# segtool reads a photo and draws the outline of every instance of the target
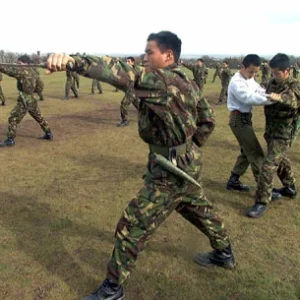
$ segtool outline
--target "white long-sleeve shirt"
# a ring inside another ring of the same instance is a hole
[[[266,96],[265,89],[260,86],[255,80],[254,78],[246,79],[240,72],[236,72],[234,76],[231,79],[228,87],[227,106],[230,111],[237,110],[243,113],[248,113],[252,111],[252,105],[269,105],[274,103],[268,101]]]

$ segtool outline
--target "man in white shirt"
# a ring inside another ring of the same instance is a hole
[[[230,112],[230,118],[229,125],[239,144],[241,149],[241,152],[237,158],[237,159],[226,187],[229,190],[236,190],[246,192],[250,191],[250,187],[242,184],[239,179],[246,171],[250,164],[255,180],[257,181],[262,163],[264,158],[264,153],[254,131],[252,124],[252,109],[253,105],[268,105],[273,104],[267,98],[265,91],[255,80],[255,75],[259,70],[261,63],[260,57],[255,54],[248,54],[243,60],[241,69],[231,78],[228,88],[228,95],[227,106]],[[279,198],[281,194],[277,193],[273,193],[273,198]]]

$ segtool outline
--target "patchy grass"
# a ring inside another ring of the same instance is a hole
[[[27,115],[18,128],[16,146],[10,149],[1,149],[0,216],[0,299],[48,300],[68,300],[79,299],[93,290],[105,276],[106,266],[113,246],[115,225],[126,205],[140,188],[147,158],[147,145],[140,140],[137,133],[137,115],[134,109],[130,109],[131,125],[123,128],[116,127],[119,117],[119,105],[123,92],[113,93],[113,87],[103,83],[104,94],[89,95],[91,80],[82,78],[79,92],[80,98],[63,102],[65,73],[44,76],[45,82],[45,102],[39,102],[42,113],[51,126],[54,136],[54,142],[40,141],[36,138],[42,134],[39,126]],[[215,131],[203,149],[203,179],[205,191],[223,218],[231,238],[237,262],[237,268],[233,271],[203,268],[193,263],[192,259],[196,252],[211,251],[207,238],[175,213],[160,227],[140,257],[135,271],[125,286],[127,299],[136,300],[187,300],[247,300],[258,299],[293,300],[300,299],[300,283],[298,278],[300,270],[300,221],[299,204],[297,200],[282,200],[272,204],[263,218],[254,221],[245,217],[245,210],[254,202],[254,190],[250,195],[226,191],[225,185],[239,151],[236,141],[228,126],[228,112],[226,106],[215,106],[217,123]],[[4,139],[7,126],[7,118],[16,101],[17,94],[14,80],[5,76],[2,87],[7,98],[7,106],[0,108],[0,139]],[[220,89],[219,79],[212,85],[211,78],[214,71],[212,69],[204,92],[211,102],[216,104]],[[263,145],[264,118],[262,108],[254,108],[254,123],[259,138]],[[296,179],[300,177],[299,141],[297,140],[289,155],[293,163]],[[255,185],[250,169],[243,178],[244,183]]]

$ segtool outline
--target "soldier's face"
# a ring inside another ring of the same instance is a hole
[[[171,50],[167,50],[163,52],[161,51],[157,45],[156,41],[148,41],[146,45],[145,54],[143,60],[143,64],[145,67],[158,68],[163,68],[169,65],[174,63],[174,58],[173,53]]]
[[[276,82],[282,82],[288,78],[289,76],[290,70],[289,68],[284,71],[282,71],[277,68],[272,68],[271,70],[273,77],[274,78]]]

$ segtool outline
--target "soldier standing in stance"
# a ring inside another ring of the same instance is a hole
[[[291,168],[291,164],[286,154],[289,149],[295,140],[300,127],[300,83],[295,79],[290,77],[290,62],[289,58],[286,54],[278,53],[271,59],[269,63],[273,77],[269,82],[266,92],[270,94],[269,98],[274,101],[278,101],[273,105],[264,107],[266,121],[265,132],[264,136],[267,143],[267,153],[262,165],[258,180],[255,201],[255,205],[251,207],[246,215],[253,218],[259,218],[266,210],[268,205],[272,199],[272,184],[274,175],[276,172],[284,187],[274,191],[279,192],[283,196],[292,198],[296,197],[297,191],[296,191],[294,175]]]
[[[37,75],[36,82],[36,86],[35,93],[37,93],[39,97],[39,100],[42,101],[44,100],[43,91],[44,87],[44,83],[40,76],[40,74],[37,68],[33,68],[35,71]]]
[[[261,74],[262,72],[261,77],[262,75],[261,82],[261,86],[266,88],[269,80],[270,78],[270,69],[267,61],[265,60],[264,60],[261,66]]]
[[[133,96],[140,99],[139,110],[139,135],[149,146],[148,169],[144,177],[144,185],[133,200],[129,203],[117,225],[115,236],[115,246],[107,268],[107,277],[96,291],[83,300],[119,300],[124,298],[124,291],[122,285],[134,269],[139,254],[144,248],[145,244],[163,221],[175,210],[196,227],[209,238],[213,251],[208,253],[200,253],[195,257],[195,261],[202,265],[211,266],[220,266],[226,268],[233,268],[235,264],[229,238],[225,231],[223,223],[215,213],[212,205],[205,196],[202,186],[200,173],[201,169],[200,160],[201,154],[199,150],[213,130],[214,126],[214,120],[210,106],[204,98],[200,98],[199,88],[181,69],[177,64],[181,50],[181,40],[174,34],[168,31],[150,34],[147,40],[143,65],[134,68],[120,61],[113,61],[110,57],[98,58],[91,56],[69,56],[61,54],[52,54],[48,59],[48,68],[53,71],[64,70],[68,62],[72,63],[74,69],[81,75],[100,80],[116,86],[125,92],[130,87]]]
[[[217,77],[221,78],[220,72],[221,68],[221,66],[219,62],[217,62],[215,68],[215,72],[213,76],[212,83],[214,83],[216,78]]]
[[[40,139],[48,140],[52,140],[53,138],[50,128],[48,124],[44,119],[41,114],[37,101],[34,97],[34,93],[36,88],[37,74],[33,67],[22,67],[22,65],[27,65],[32,63],[28,55],[23,55],[18,58],[18,62],[21,66],[8,66],[0,65],[0,72],[4,73],[8,75],[17,79],[17,88],[19,92],[19,96],[16,105],[11,112],[10,116],[8,119],[8,123],[7,139],[3,142],[0,143],[0,147],[11,146],[15,145],[16,130],[18,125],[22,120],[27,112],[36,120],[41,127],[45,134]]]
[[[198,86],[200,91],[203,92],[204,86],[205,82],[206,84],[206,79],[208,75],[208,72],[204,64],[204,63],[203,59],[197,59],[197,60],[196,64],[185,63],[182,61],[181,60],[182,65],[189,69],[193,72],[194,80]]]
[[[227,99],[227,91],[229,83],[231,76],[232,76],[231,71],[228,65],[228,61],[224,61],[222,64],[222,67],[220,72],[221,84],[222,86],[221,91],[219,97],[219,101],[217,104],[217,105],[221,104],[226,103]]]
[[[226,187],[229,190],[234,190],[247,192],[250,191],[250,187],[242,184],[239,178],[244,175],[250,165],[256,182],[258,181],[259,173],[264,157],[264,153],[254,131],[252,123],[252,113],[253,105],[268,105],[272,104],[266,97],[265,89],[258,84],[255,80],[255,75],[259,70],[261,65],[261,61],[258,55],[254,54],[248,54],[244,59],[240,71],[236,72],[230,81],[228,88],[228,99],[227,106],[230,113],[230,118],[229,125],[240,146],[240,153],[233,168]],[[279,195],[274,195],[274,197]]]
[[[66,70],[66,76],[67,78],[65,86],[65,95],[64,100],[68,100],[69,98],[70,91],[71,89],[74,95],[76,99],[77,97],[78,99],[78,92],[76,88],[76,85],[78,89],[79,87],[79,77],[77,73],[75,72],[69,71],[71,70]]]
[[[91,94],[94,94],[95,93],[95,89],[97,89],[99,93],[100,94],[104,93],[103,92],[101,84],[99,80],[95,79],[92,80],[91,90]]]
[[[299,70],[299,66],[297,62],[295,62],[292,66],[292,75],[294,79],[297,79],[298,78]]]
[[[127,126],[129,125],[128,116],[128,110],[129,106],[133,101],[134,99],[130,94],[126,93],[125,94],[121,102],[120,108],[121,118],[121,122],[118,124],[117,125],[118,127]],[[134,68],[135,68],[135,61],[134,57],[131,56],[126,58],[126,62]]]
[[[0,75],[0,95],[1,105],[4,106],[6,101],[2,88],[2,84],[3,76],[1,72]]]

